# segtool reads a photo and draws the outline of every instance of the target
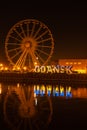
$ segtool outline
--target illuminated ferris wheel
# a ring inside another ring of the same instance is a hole
[[[54,42],[51,31],[49,29],[45,24],[37,20],[33,19],[25,19],[27,20],[23,20],[15,24],[9,31],[6,37],[5,44],[5,49],[6,55],[11,64],[15,67],[14,68],[20,67],[21,68],[25,67],[32,68],[36,65],[46,65],[51,57],[53,53],[54,46]]]

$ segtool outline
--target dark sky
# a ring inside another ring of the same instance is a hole
[[[78,1],[71,1],[73,0],[65,1],[58,1],[56,2],[52,0],[48,1],[39,1],[35,0],[34,2],[32,1],[25,2],[27,1],[21,2],[23,1],[15,2],[11,1],[11,2],[1,4],[0,9],[0,62],[3,61],[4,61],[5,53],[5,49],[4,44],[6,36],[11,27],[15,24],[21,20],[27,19],[31,19],[33,18],[38,20],[46,24],[51,31],[52,32],[55,44],[53,56],[53,59],[66,58],[87,58],[87,3],[83,1],[82,2]]]

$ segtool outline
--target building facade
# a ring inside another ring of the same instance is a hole
[[[87,73],[87,59],[59,59],[58,64],[61,65],[68,66],[72,66],[72,70],[79,73]]]

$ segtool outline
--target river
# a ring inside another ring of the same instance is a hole
[[[46,85],[42,84],[38,85],[20,84],[19,83],[15,84],[8,84],[0,83],[0,130],[55,130],[60,129],[58,130],[73,129],[85,129],[87,125],[87,86],[82,86],[78,85],[76,86],[72,84],[72,86],[63,85],[57,84],[59,85]]]

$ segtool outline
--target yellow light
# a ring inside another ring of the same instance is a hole
[[[22,68],[26,71],[27,69],[26,65],[25,67]]]
[[[34,99],[36,97],[36,93],[34,93]]]
[[[17,67],[17,70],[20,70],[20,67]]]
[[[52,89],[52,86],[50,85],[48,86],[47,87],[47,91],[50,91],[51,93]]]
[[[34,87],[34,92],[36,90],[37,86],[35,84]]]
[[[66,86],[66,91],[71,92],[71,86],[67,87]]]
[[[64,87],[61,86],[60,89],[60,93],[64,92]]]
[[[41,88],[44,92],[45,90],[45,86],[43,85],[42,84]]]
[[[20,87],[20,85],[21,84],[17,83],[17,87]]]
[[[0,70],[4,70],[4,69],[3,65]]]
[[[2,92],[2,88],[0,88],[0,95]]]
[[[84,69],[79,69],[74,71],[78,71],[78,73],[86,73],[86,70]]]
[[[6,68],[5,66],[5,70],[8,70],[7,66]]]
[[[0,63],[0,67],[4,66],[2,65],[4,64]]]
[[[75,61],[74,64],[77,64]]]
[[[81,64],[81,62],[78,62],[78,64]]]
[[[37,62],[34,62],[34,65],[37,65]]]
[[[37,90],[39,90],[39,85],[37,85]]]
[[[56,89],[57,93],[59,90],[59,88],[57,86]]]

